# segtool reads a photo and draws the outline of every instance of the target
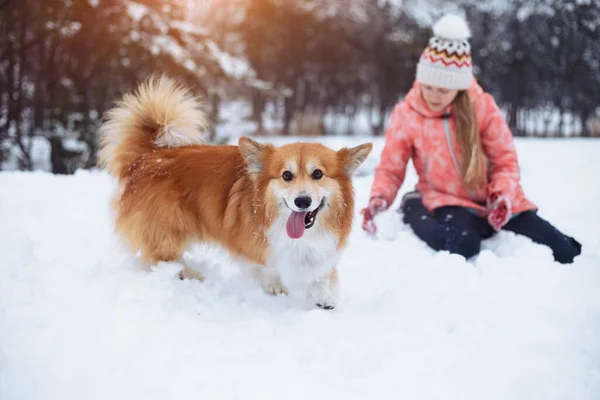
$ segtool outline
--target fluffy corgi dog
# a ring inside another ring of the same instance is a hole
[[[240,138],[237,146],[203,144],[203,129],[207,122],[196,100],[188,95],[186,90],[167,77],[149,79],[132,94],[127,94],[117,106],[108,112],[106,121],[101,128],[100,162],[120,183],[114,203],[117,230],[125,239],[133,251],[140,251],[144,262],[175,261],[183,265],[182,278],[204,278],[188,267],[182,256],[187,247],[196,241],[218,244],[255,273],[265,291],[272,294],[287,293],[289,287],[301,289],[313,304],[326,309],[334,308],[338,301],[338,280],[336,268],[341,253],[347,242],[353,220],[354,198],[351,176],[371,152],[372,143],[335,151],[316,143],[294,143],[279,147],[259,143],[247,137]]]

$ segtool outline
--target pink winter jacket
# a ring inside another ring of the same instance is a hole
[[[375,175],[370,197],[382,196],[389,206],[393,203],[404,180],[408,161],[411,157],[419,179],[415,189],[421,193],[424,206],[431,211],[438,207],[450,205],[468,207],[481,216],[486,217],[486,198],[490,193],[499,192],[509,199],[513,215],[523,211],[538,209],[533,203],[526,199],[520,184],[520,170],[511,132],[492,96],[486,93],[474,79],[469,92],[474,105],[481,138],[482,147],[488,159],[487,185],[476,190],[469,190],[462,182],[458,165],[461,159],[461,152],[454,130],[454,117],[442,118],[447,111],[451,111],[451,107],[436,113],[430,111],[420,94],[419,82],[415,82],[405,99],[396,106],[392,113],[385,136],[385,143],[380,162],[375,171]]]

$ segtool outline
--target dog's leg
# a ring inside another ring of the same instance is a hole
[[[324,277],[310,284],[307,291],[307,297],[310,302],[321,308],[328,310],[334,309],[337,305],[340,291],[337,269],[334,267],[330,273]]]
[[[175,262],[183,266],[183,270],[179,272],[179,277],[181,280],[188,279],[195,279],[200,281],[204,281],[204,277],[203,274],[189,267],[189,266],[183,257],[183,252],[155,253],[150,257],[152,263],[155,264],[160,261]]]
[[[151,260],[155,264],[160,261],[166,261],[175,262],[182,265],[183,269],[179,274],[179,279],[196,279],[200,281],[204,281],[204,275],[197,271],[191,268],[183,258],[183,252],[187,247],[189,243],[185,234],[180,231],[170,230],[165,229],[159,230],[152,230],[148,229],[149,233],[145,235],[144,246],[142,253],[143,257]]]
[[[288,294],[287,288],[283,284],[280,279],[279,275],[275,274],[277,275],[267,277],[263,276],[261,280],[261,285],[264,291],[268,294],[274,295],[283,294]]]
[[[195,279],[200,281],[204,281],[205,278],[203,274],[189,267],[189,265],[185,261],[181,255],[177,260],[177,262],[183,266],[183,269],[179,274],[181,280],[189,279],[190,280]]]
[[[288,294],[288,289],[284,286],[276,269],[272,267],[248,263],[246,268],[251,274],[253,278],[259,282],[264,292],[271,295]]]

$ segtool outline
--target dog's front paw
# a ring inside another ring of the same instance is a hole
[[[262,285],[263,290],[268,294],[273,295],[286,294],[287,296],[288,292],[287,289],[278,279],[277,281]]]
[[[327,310],[331,310],[338,306],[338,302],[337,298],[329,288],[324,287],[320,285],[314,285],[309,288],[308,293],[308,300],[319,308]]]
[[[334,309],[337,305],[337,299],[332,295],[330,296],[322,296],[322,298],[316,299],[315,302],[316,306],[322,309],[326,310],[330,310]]]
[[[327,310],[333,310],[336,306],[336,305],[331,303],[325,302],[321,303],[317,303],[316,306],[322,309]]]
[[[204,275],[201,273],[186,266],[184,268],[179,274],[180,279],[183,280],[187,279],[191,280],[196,279],[194,280],[204,281],[205,279]]]

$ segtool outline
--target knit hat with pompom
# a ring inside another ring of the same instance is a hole
[[[419,83],[450,89],[465,90],[469,88],[473,79],[472,70],[471,48],[468,40],[471,35],[469,27],[463,19],[455,15],[447,14],[438,20],[433,27],[433,35],[430,39],[427,47],[423,52],[417,65],[416,78]]]

